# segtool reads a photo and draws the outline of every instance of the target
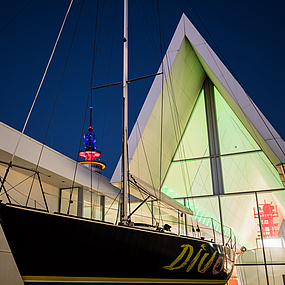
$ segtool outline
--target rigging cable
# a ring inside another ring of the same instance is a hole
[[[112,30],[112,42],[111,47],[113,47],[114,32],[115,24],[115,18],[116,16],[119,3],[118,0],[115,6],[115,13],[112,22],[111,26],[108,33],[107,38],[108,39],[111,32]],[[118,109],[118,105],[115,113],[115,117],[113,123],[112,129],[107,146],[107,150],[105,153],[104,161],[105,159],[106,161],[106,155],[107,157],[108,150],[110,143],[114,125],[116,118],[117,111]],[[104,116],[104,121],[103,125],[105,126],[106,113],[107,105],[107,100],[108,94],[107,92],[105,109]],[[96,77],[99,71],[99,67],[101,63],[101,59],[97,65],[97,69],[95,73],[96,74],[91,76],[96,78]],[[102,142],[101,146],[102,145],[103,147],[104,131],[105,127],[103,127]],[[108,41],[106,40],[103,50],[106,51],[106,48]],[[109,57],[111,60],[112,56],[113,48],[112,50],[111,48],[111,56]],[[110,71],[108,74],[108,81],[110,77]],[[109,72],[111,69],[111,63],[109,66]],[[120,95],[118,103],[119,104],[121,97]],[[92,90],[97,88],[91,88],[91,89]],[[99,89],[98,87],[97,89]],[[103,59],[103,56],[102,57]]]
[[[20,191],[19,190],[18,191],[16,187],[20,185],[35,175],[36,174],[31,174],[31,175],[27,177],[23,180],[19,182],[15,185],[14,186],[7,181],[5,182],[11,187],[6,191],[8,192],[14,189],[15,191],[25,197],[28,197]],[[13,198],[13,197],[9,195],[9,197],[13,200],[19,205],[21,204]],[[41,206],[42,206],[43,209],[45,207],[42,205],[38,202],[37,203]],[[5,194],[3,192],[1,195],[0,193],[0,197]],[[37,200],[32,199],[35,201]]]
[[[111,48],[110,55],[110,62],[109,66],[107,82],[110,82],[111,68],[111,61],[113,54],[114,35],[115,29],[115,18],[117,13],[118,5],[118,1],[116,1],[116,3],[115,8],[116,6],[115,12],[111,26],[112,28],[111,45],[110,43]],[[106,95],[105,106],[103,122],[103,126],[102,141],[101,146],[103,146],[104,140],[104,134],[106,121],[108,97],[109,93],[109,89],[107,87]],[[106,153],[105,151],[104,160],[105,162],[106,160]],[[111,32],[111,27],[110,30]]]
[[[97,3],[95,27],[94,31],[95,31],[93,47],[93,52],[92,69],[90,81],[89,91],[90,97],[90,125],[91,127],[92,117],[92,110],[93,106],[92,90],[91,91],[93,79],[94,69],[97,53],[98,42],[97,37],[97,30],[99,5],[99,1],[97,1]],[[90,172],[90,195],[91,208],[90,206],[91,211],[90,211],[91,218],[92,220],[93,212],[93,190],[92,192],[93,184],[92,186],[93,180],[93,172],[92,165],[91,163]],[[103,12],[104,10],[104,5],[103,7]],[[97,46],[96,48],[96,44],[97,42]],[[105,5],[105,0],[104,3]]]
[[[72,201],[73,190],[75,185],[75,178],[76,176],[79,159],[79,155],[78,155],[80,151],[85,124],[88,110],[89,100],[90,100],[92,107],[92,93],[91,89],[93,78],[94,68],[96,56],[96,47],[95,49],[96,44],[97,26],[98,20],[99,0],[97,3],[96,16],[96,18],[94,30],[95,36],[94,34],[93,53],[93,58],[92,62],[91,75],[89,88],[88,93],[85,110],[83,122],[80,139],[79,138],[79,143],[77,155],[77,161],[74,173],[70,195],[69,206],[68,204],[67,214],[69,214]],[[91,220],[92,218],[92,166],[91,164],[90,172],[91,180],[90,178],[91,188]]]
[[[152,188],[153,186],[154,191],[156,191],[155,184],[154,186],[154,181],[153,179],[151,170],[148,158],[146,152],[145,146],[143,140],[142,133],[139,125],[137,120],[136,122],[138,130],[141,139],[142,149],[143,147],[143,152],[147,165],[147,167],[149,175],[151,182]],[[137,119],[137,114],[134,102],[135,101],[131,99],[133,99],[131,95],[130,97],[131,101],[135,116]],[[142,22],[143,24],[144,22],[144,20],[148,18],[147,17],[143,18],[141,14],[140,14]],[[159,209],[160,206],[158,202],[158,201],[156,201]],[[134,67],[132,64],[132,68],[134,71]],[[147,32],[146,26],[147,25],[144,25],[146,30]],[[137,5],[138,10],[140,11],[140,10]],[[135,87],[133,87],[134,91],[135,89]],[[135,3],[137,4],[136,0]],[[155,50],[154,50],[155,52],[157,51]],[[135,95],[135,90],[134,92]],[[132,62],[134,62],[133,60]],[[131,38],[132,40],[132,37]]]
[[[141,10],[136,1],[133,2],[136,4],[138,12],[139,12],[142,24],[143,24],[146,31],[148,31],[147,35],[150,43],[151,43],[152,48],[158,60],[159,61],[160,61],[159,52],[156,48],[155,42],[155,38],[152,32],[151,26],[149,23],[148,19],[148,15],[147,15],[143,4],[141,5],[142,9]],[[142,16],[141,11],[143,11],[143,15]]]
[[[170,95],[168,98],[172,119],[173,117],[174,130],[177,143],[177,147],[178,149],[179,144],[179,143],[182,139],[183,133],[181,127],[181,123],[179,123],[179,114],[175,97],[173,86],[173,82],[171,74],[171,68],[169,65],[168,55],[169,54],[165,53],[165,61],[167,65],[167,70],[168,68],[169,72],[167,75],[169,78],[169,84],[165,84],[167,89],[169,88],[169,92],[166,92],[166,95]],[[182,167],[182,172],[184,184],[185,193],[187,193],[187,189],[186,178],[188,175],[186,176],[184,167]],[[168,172],[171,166],[171,164],[169,164],[169,166],[165,173],[163,181],[161,182],[161,186],[162,186],[164,182]],[[166,43],[164,38],[163,37],[163,42],[165,50],[166,50]],[[186,163],[186,173],[189,173],[188,167]],[[172,161],[173,161],[175,154],[177,150],[176,149],[171,160]],[[165,79],[165,83],[167,83],[166,78]],[[162,89],[162,95],[163,93],[163,89]],[[172,105],[171,102],[171,98],[172,100]]]
[[[139,125],[137,120],[137,125],[141,140],[141,142],[145,159],[146,161],[148,171],[151,182],[151,184],[155,192],[156,192],[156,189],[153,176],[151,170],[151,169],[148,158],[146,152],[146,148],[143,141],[142,133]],[[157,205],[159,210],[159,214],[162,221],[162,217],[160,209],[160,205],[157,199]],[[162,55],[161,40],[160,42],[160,52]],[[158,38],[162,39],[161,38],[160,34],[158,32]],[[155,15],[155,9],[153,5],[153,10]],[[136,112],[134,106],[133,104],[133,106],[136,115]],[[142,23],[143,21],[145,19],[142,19]],[[159,31],[159,29],[156,30]],[[133,101],[131,102],[133,103]],[[156,195],[157,197],[157,194]]]
[[[41,80],[40,84],[38,88],[33,102],[27,117],[21,133],[18,140],[15,148],[5,174],[4,177],[3,181],[0,188],[0,193],[1,191],[1,190],[8,174],[9,170],[12,165],[13,160],[21,140],[30,117],[32,111],[40,91],[44,80],[46,76],[48,70],[56,48],[60,37],[62,33],[64,27],[72,5],[73,4],[73,0],[71,0],[67,11],[62,24],[55,43],[51,54],[44,73]],[[47,203],[46,205],[46,206],[48,210]],[[45,197],[43,197],[44,199],[45,201]]]
[[[269,132],[272,137],[276,143],[278,147],[284,156],[285,156],[285,152],[284,150],[279,143],[277,139],[274,135],[264,119],[259,110],[250,97],[244,89],[242,85],[238,79],[236,75],[227,61],[223,54],[214,40],[196,11],[192,5],[189,0],[187,0],[187,1],[196,15],[203,26],[207,33],[211,39],[224,60],[235,79],[243,90],[246,96],[247,96],[251,103],[257,114],[264,124],[266,128]],[[251,122],[246,115],[246,119],[250,124]],[[255,129],[251,128],[252,132],[255,133],[256,133]],[[242,109],[240,105],[237,100],[235,100],[241,109]],[[227,83],[227,80],[224,76],[224,78]],[[259,141],[258,136],[256,139]],[[232,91],[231,94],[234,94]],[[188,8],[184,5],[186,8],[187,9]],[[260,141],[259,144],[260,146]]]
[[[67,65],[71,51],[75,37],[78,25],[82,10],[84,2],[84,0],[83,0],[81,5],[75,28],[71,42],[67,56],[64,67],[63,71],[59,85],[54,103],[52,111],[50,117],[47,129],[45,135],[43,143],[41,149],[38,159],[37,165],[36,166],[36,170],[38,169],[39,165],[42,155],[44,147],[47,137],[51,123],[52,119],[54,113],[58,98],[61,87],[65,73]],[[27,199],[26,204],[27,205],[32,188],[34,181],[34,179],[33,179],[29,194]]]
[[[140,127],[141,126],[137,125],[139,133],[140,133],[141,141],[144,154],[146,160],[147,166],[149,173],[151,181],[151,183],[154,189],[156,189],[154,186],[154,182],[151,171],[150,172],[150,167],[148,159],[146,154],[146,150],[143,142],[141,130],[140,132]],[[162,57],[162,47],[163,43],[165,48],[165,42],[163,35],[163,32],[161,36],[161,34],[158,34],[158,38],[160,39],[160,49],[161,59]],[[158,31],[162,31],[161,24],[161,18],[159,17],[159,22],[160,23],[155,25],[161,27],[156,30]],[[160,216],[162,220],[161,212],[160,210]],[[158,13],[160,10],[158,6]],[[160,160],[162,156],[160,154]],[[158,208],[160,208],[160,205],[158,205]],[[162,80],[162,84],[163,86],[163,82]],[[160,13],[159,14],[159,16],[160,16]],[[143,18],[142,21],[144,20]],[[162,164],[161,162],[160,165]],[[159,183],[161,184],[161,182]],[[160,186],[161,189],[161,185]],[[160,179],[161,181],[161,178]],[[160,193],[161,195],[161,192]]]
[[[161,106],[160,123],[161,121],[160,128],[160,142],[159,161],[159,198],[161,201],[161,194],[162,188],[161,190],[162,184],[162,162],[163,154],[162,156],[163,150],[163,122],[164,102],[164,94],[163,81],[163,77],[162,75],[161,87]],[[157,5],[158,21],[158,31],[160,31],[159,35],[159,39],[160,55],[161,63],[163,60],[163,56],[162,43],[163,33],[160,12],[159,5],[159,1],[160,0],[156,1]],[[161,219],[161,220],[163,224],[163,220],[161,212],[161,208],[159,206],[159,215]],[[162,73],[163,75],[163,64],[162,66]]]
[[[0,34],[15,18],[31,3],[29,2],[33,1],[31,0],[16,14],[1,30],[0,29]]]
[[[43,75],[39,86],[37,91],[33,102],[27,117],[21,133],[11,159],[11,164],[13,160],[18,147],[24,132],[26,127],[32,111],[44,81],[48,70],[56,48],[63,29],[65,25],[66,20],[69,14],[71,7],[73,3],[73,0],[71,0],[63,22],[61,26],[60,30],[55,43],[51,54],[45,70]]]

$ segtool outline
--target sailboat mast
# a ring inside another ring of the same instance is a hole
[[[127,201],[128,193],[128,145],[127,147],[128,139],[128,0],[124,0],[124,27],[123,50],[123,154],[122,158],[123,172],[123,198],[121,220],[122,224],[127,224],[127,207],[128,199]]]

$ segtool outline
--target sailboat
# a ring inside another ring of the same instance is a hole
[[[127,0],[124,0],[124,38],[123,97],[124,113],[122,167],[123,171],[123,184],[121,214],[120,223],[116,224],[59,213],[50,213],[41,182],[40,173],[37,169],[33,170],[40,184],[41,191],[46,208],[45,210],[24,206],[13,205],[10,199],[8,204],[0,203],[1,226],[10,248],[17,267],[25,284],[39,284],[47,282],[52,284],[65,283],[87,284],[118,283],[173,283],[202,284],[225,284],[230,277],[234,266],[234,246],[229,244],[218,244],[200,237],[190,237],[172,233],[169,225],[159,226],[151,226],[133,223],[128,208],[128,201],[130,197],[128,189],[131,182],[134,188],[141,188],[147,195],[146,201],[149,197],[161,198],[165,202],[178,209],[179,214],[191,214],[191,210],[180,204],[173,202],[162,193],[156,196],[155,192],[140,186],[141,182],[138,177],[130,177],[128,162],[128,109],[128,71],[127,67],[128,35]],[[1,190],[6,192],[5,187],[9,173],[13,169],[18,167],[24,172],[30,171],[28,168],[14,164],[11,160],[1,181]]]

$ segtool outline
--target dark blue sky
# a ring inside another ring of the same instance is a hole
[[[283,138],[285,138],[284,97],[285,58],[284,51],[285,5],[284,1],[218,1],[192,0],[191,3],[211,35],[210,37],[192,9],[188,1],[161,0],[158,17],[157,2],[149,0],[132,0],[130,4],[130,79],[155,73],[161,61],[160,50],[166,49],[183,12],[186,14],[220,58],[220,50],[232,70],[245,90]],[[122,1],[110,0],[105,2],[99,1],[98,14],[96,18],[97,0],[85,0],[62,82],[60,84],[82,1],[75,0],[46,78],[25,132],[29,136],[43,142],[55,99],[59,88],[58,98],[45,144],[76,160],[79,147],[83,148],[82,129],[92,74],[93,46],[96,25],[96,58],[92,86],[96,86],[121,81],[122,75]],[[70,0],[10,0],[0,2],[0,120],[16,129],[21,130],[35,95],[69,4]],[[93,110],[93,124],[97,139],[97,146],[102,152],[102,158],[108,163],[103,175],[110,178],[120,155],[121,147],[121,87],[113,87],[92,92]],[[139,112],[151,83],[152,78],[133,84],[130,88],[130,130],[134,123],[135,113]],[[29,3],[15,19],[14,16],[28,3]],[[162,29],[162,38],[158,34],[159,24]],[[87,120],[84,127],[84,134],[87,130]],[[219,49],[214,46],[211,36]]]

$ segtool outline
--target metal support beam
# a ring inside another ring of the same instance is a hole
[[[217,122],[216,115],[215,101],[214,94],[214,86],[210,79],[207,77],[204,83],[204,89],[205,103],[207,126],[210,157],[211,172],[212,180],[213,194],[218,196],[218,201],[220,217],[221,228],[223,245],[225,244],[224,239],[223,221],[222,214],[220,195],[224,194],[223,181],[221,165],[220,154],[219,142]]]
[[[78,187],[78,193],[77,208],[77,216],[79,217],[83,217],[83,201],[84,203],[83,196],[83,189],[82,187]]]
[[[47,203],[44,192],[40,177],[39,172],[37,172],[37,175],[39,183],[43,197],[47,212],[49,212],[48,206]]]
[[[214,93],[214,86],[210,79],[206,78],[204,85],[205,106],[206,110],[207,127],[208,133],[209,150],[210,154],[211,171],[212,175],[213,193],[217,195],[224,194],[223,183],[220,155],[219,141],[217,124],[216,113]]]
[[[101,216],[101,220],[104,221],[105,221],[105,197],[106,196],[102,195],[100,197],[100,202]]]
[[[185,235],[188,236],[188,225],[187,216],[188,215],[184,214],[185,222]],[[186,208],[186,199],[182,199],[184,200],[184,205]]]
[[[266,277],[267,285],[269,285],[269,280],[267,267],[266,258],[264,243],[264,240],[262,228],[262,224],[260,216],[259,205],[257,193],[255,193],[256,202],[258,215],[260,229],[261,237],[262,247],[264,260],[265,272]]]

